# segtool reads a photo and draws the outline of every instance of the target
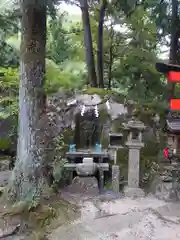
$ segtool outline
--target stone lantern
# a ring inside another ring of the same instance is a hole
[[[129,149],[128,166],[128,186],[125,190],[125,196],[132,197],[141,197],[145,196],[143,190],[139,188],[139,179],[140,151],[143,146],[144,148],[144,144],[142,141],[142,133],[145,128],[145,125],[140,121],[133,118],[132,120],[128,122],[125,126],[125,130],[129,131],[128,132],[128,139],[126,143],[126,145]]]

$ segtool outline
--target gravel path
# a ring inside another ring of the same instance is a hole
[[[78,202],[81,207],[81,217],[74,222],[66,226],[62,226],[54,230],[49,236],[49,240],[122,240],[180,240],[180,203],[168,203],[157,199],[151,196],[140,199],[116,199],[112,200],[111,197],[104,202],[102,201],[101,197],[86,198],[82,198],[82,196],[73,196],[75,197],[69,196],[70,199],[77,203]],[[11,171],[0,172],[0,186],[4,186],[10,177]],[[20,238],[13,237],[6,239],[10,240],[11,239],[15,240]]]
[[[81,218],[69,225],[60,227],[54,231],[49,237],[50,240],[121,240],[141,240],[139,239],[148,240],[180,240],[180,204],[167,203],[159,200],[153,197],[145,197],[147,198],[132,200],[134,199],[121,199],[104,203],[89,201],[81,202],[82,208]]]

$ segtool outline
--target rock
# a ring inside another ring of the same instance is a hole
[[[68,187],[68,191],[70,191],[72,193],[77,193],[91,195],[95,195],[99,194],[98,182],[96,178],[94,177],[78,177],[78,176],[74,178],[71,185]]]
[[[99,95],[95,94],[91,95],[87,94],[83,94],[81,95],[77,95],[76,98],[77,101],[80,102],[85,105],[97,105],[101,103],[102,101],[101,97]]]
[[[164,181],[160,182],[156,187],[156,190],[154,194],[158,199],[168,201],[174,201],[178,200],[178,196],[177,192],[173,189],[172,182],[165,182]]]
[[[150,189],[150,193],[151,191],[153,195],[154,193],[154,196],[161,200],[170,201],[176,201],[180,199],[180,190],[177,184],[176,186],[176,183],[173,183],[172,178],[171,176],[167,174],[167,175],[164,174],[163,176],[159,176],[159,175],[156,176],[151,184]]]
[[[172,182],[173,180],[171,176],[161,176],[162,181],[165,182]]]
[[[0,187],[0,196],[4,193],[5,187]]]

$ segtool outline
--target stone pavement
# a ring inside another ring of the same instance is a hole
[[[127,198],[106,202],[89,201],[81,202],[82,207],[81,218],[66,226],[62,226],[55,230],[53,232],[49,237],[50,240],[121,240],[141,240],[139,239],[148,240],[180,240],[180,203],[167,203],[151,196],[140,199],[131,199]]]

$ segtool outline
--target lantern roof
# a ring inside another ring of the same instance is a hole
[[[166,129],[170,132],[176,134],[176,133],[180,134],[180,118],[170,118],[172,119],[167,119],[166,122]]]
[[[127,124],[124,124],[126,130],[136,130],[143,131],[146,127],[142,121],[134,119],[130,120]]]

